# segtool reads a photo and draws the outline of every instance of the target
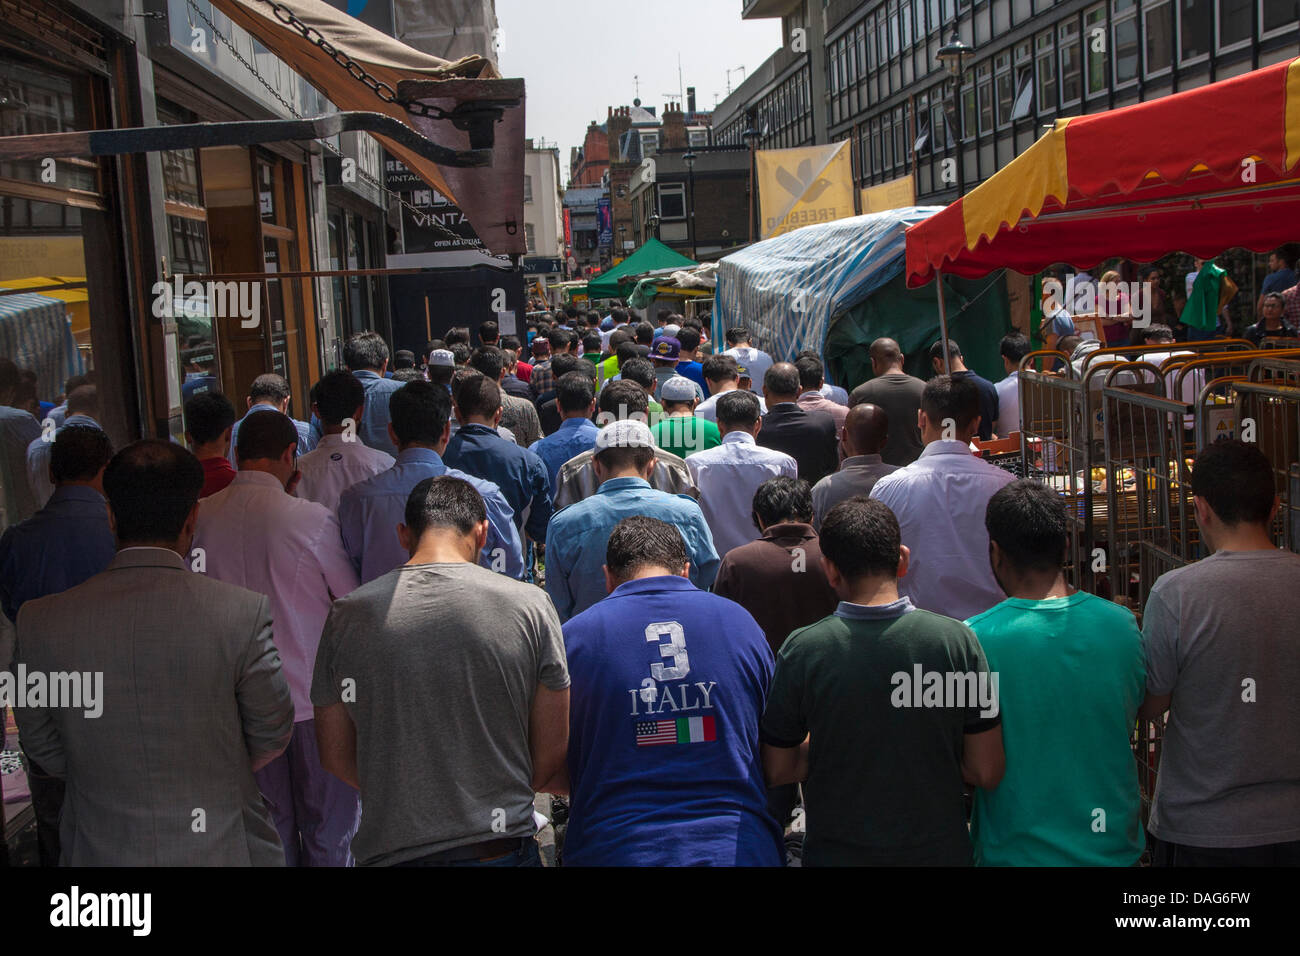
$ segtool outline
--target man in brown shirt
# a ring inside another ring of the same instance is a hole
[[[721,563],[713,592],[738,603],[752,615],[763,630],[775,656],[791,631],[812,624],[833,613],[839,602],[822,569],[818,536],[811,524],[813,513],[811,488],[806,480],[783,476],[765,481],[756,491],[753,501],[754,520],[763,537],[728,552]]]

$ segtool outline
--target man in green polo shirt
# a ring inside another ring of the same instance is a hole
[[[768,786],[804,781],[805,821],[804,865],[971,865],[972,851],[963,800],[963,783],[990,789],[998,785],[1004,766],[995,674],[991,674],[974,633],[959,621],[917,608],[898,593],[897,580],[907,573],[908,549],[902,546],[898,521],[887,505],[859,496],[835,506],[824,519],[820,539],[823,567],[841,602],[833,615],[792,633],[780,650],[760,731]]]
[[[694,452],[717,447],[721,444],[720,430],[715,423],[694,416],[694,410],[699,398],[694,383],[682,376],[675,376],[664,381],[660,388],[659,395],[663,409],[663,415],[651,430],[657,446],[682,458]]]
[[[990,499],[986,514],[992,570],[1007,599],[967,622],[979,638],[991,669],[998,673],[1007,771],[997,789],[976,791],[972,821],[976,865],[1026,866],[1133,865],[1145,848],[1136,773],[1130,740],[1144,692],[1146,675],[1141,638],[1134,616],[1128,609],[1069,586],[1062,572],[1071,521],[1063,498],[1040,482],[1025,478],[1002,488]]]

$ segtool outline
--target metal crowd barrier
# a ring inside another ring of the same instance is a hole
[[[1280,502],[1273,529],[1276,542],[1281,547],[1300,553],[1300,387],[1247,381],[1235,383],[1236,402],[1235,409],[1240,432],[1248,424],[1253,426],[1249,437],[1253,438],[1272,466]],[[1294,363],[1296,375],[1300,375],[1300,361]]]

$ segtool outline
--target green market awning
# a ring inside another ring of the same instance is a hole
[[[611,298],[626,298],[636,288],[632,277],[663,269],[677,269],[697,266],[696,262],[672,249],[653,237],[615,267],[589,281],[588,294],[592,299]]]

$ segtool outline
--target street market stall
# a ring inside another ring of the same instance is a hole
[[[592,300],[616,298],[627,299],[636,287],[635,277],[643,276],[658,270],[693,268],[698,263],[672,249],[658,240],[651,238],[619,264],[588,281],[588,294]]]

